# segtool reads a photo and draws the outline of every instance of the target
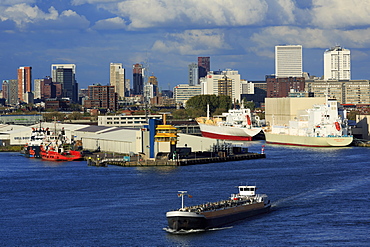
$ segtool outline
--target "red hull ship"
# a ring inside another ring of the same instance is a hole
[[[78,151],[71,150],[60,153],[51,150],[49,151],[41,151],[41,157],[43,160],[52,161],[75,161],[80,160],[83,158],[80,152]]]

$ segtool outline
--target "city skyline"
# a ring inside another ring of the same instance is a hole
[[[366,1],[322,0],[285,0],[275,1],[271,0],[237,1],[215,0],[211,6],[206,0],[189,1],[154,0],[148,1],[64,0],[5,0],[0,3],[0,31],[2,35],[1,45],[0,80],[16,79],[18,67],[31,66],[34,79],[50,76],[50,64],[76,64],[76,79],[81,89],[96,83],[109,84],[109,63],[121,63],[127,72],[135,63],[149,64],[149,72],[158,78],[159,86],[163,89],[188,82],[188,65],[197,62],[197,57],[211,57],[211,70],[235,69],[239,71],[243,79],[252,80],[264,80],[266,74],[274,74],[274,47],[281,44],[302,45],[303,71],[318,76],[323,76],[324,72],[323,55],[326,49],[339,45],[351,51],[351,79],[370,79],[370,72],[367,68],[370,61],[370,18]],[[127,78],[132,80],[132,73],[127,73]]]

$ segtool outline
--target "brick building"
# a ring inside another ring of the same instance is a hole
[[[114,86],[107,86],[95,85],[93,86],[89,86],[88,89],[88,99],[84,101],[84,107],[90,109],[96,108],[100,108],[109,109],[115,111],[118,109],[118,95],[115,91],[115,90]]]
[[[305,91],[305,78],[303,77],[277,77],[279,78],[273,77],[268,77],[266,78],[267,90],[267,98],[269,98],[288,97],[289,94],[292,90],[297,92],[301,92]]]

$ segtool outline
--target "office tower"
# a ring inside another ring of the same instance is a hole
[[[330,79],[339,80],[351,80],[351,68],[350,55],[350,51],[349,49],[345,49],[339,46],[336,46],[326,50],[324,53],[324,80],[332,80]]]
[[[198,79],[206,76],[207,74],[210,70],[210,57],[198,57]]]
[[[239,101],[240,103],[240,98],[242,91],[241,81],[239,72],[235,70],[227,70],[223,71],[212,71],[208,72],[207,76],[200,79],[202,90],[202,94],[210,94],[221,95],[225,95],[225,93],[231,97],[232,101]]]
[[[302,92],[305,91],[305,78],[303,77],[285,77],[281,78],[277,77],[268,77],[266,78],[267,90],[267,98],[271,98],[288,97],[290,91],[298,92]]]
[[[148,80],[149,85],[153,85],[153,96],[158,96],[159,94],[158,81],[156,76],[153,75],[149,77]]]
[[[133,65],[133,94],[136,95],[143,95],[144,85],[144,78],[143,69],[143,65],[138,63]]]
[[[43,79],[34,79],[34,99],[41,99],[41,84]]]
[[[51,66],[52,82],[55,83],[59,83],[61,84],[62,92],[62,97],[67,98],[69,98],[73,103],[77,103],[78,101],[78,83],[77,83],[75,78],[76,74],[76,65],[74,64],[52,64]]]
[[[3,80],[2,85],[3,98],[5,99],[7,104],[9,104],[9,86],[10,88],[9,81],[7,80]]]
[[[275,46],[275,76],[278,77],[302,77],[302,46],[300,45],[277,45],[279,46]]]
[[[130,79],[125,79],[125,97],[130,97],[131,91],[130,83]]]
[[[180,84],[176,86],[175,86],[173,90],[173,95],[176,103],[179,103],[185,105],[187,100],[188,100],[192,97],[197,95],[201,95],[201,85],[191,86],[187,84]]]
[[[20,101],[24,101],[25,99],[25,94],[29,92],[32,92],[32,67],[19,67],[18,72],[18,97]]]
[[[92,109],[93,108],[100,108],[109,109],[115,111],[117,110],[118,106],[118,98],[117,100],[118,95],[115,91],[115,90],[114,86],[104,86],[96,85],[98,86],[93,85],[95,86],[88,86],[88,97],[89,99],[84,101],[84,107]]]
[[[110,63],[110,85],[115,87],[115,91],[118,95],[119,98],[121,98],[125,97],[125,93],[126,89],[125,84],[125,70],[122,66],[122,63]]]
[[[224,74],[223,78],[219,79],[218,82],[218,95],[221,96],[230,96],[228,97],[232,98],[232,80],[225,75]]]
[[[188,84],[191,86],[198,85],[199,83],[198,69],[198,65],[196,63],[192,63],[188,65]]]
[[[18,80],[14,79],[12,80],[3,80],[2,88],[3,92],[3,96],[6,100],[6,103],[10,105],[14,105],[18,104]]]
[[[40,83],[41,91],[41,99],[46,100],[46,99],[55,98],[62,98],[62,88],[61,83],[53,82],[51,77],[47,76],[48,77],[43,78]]]

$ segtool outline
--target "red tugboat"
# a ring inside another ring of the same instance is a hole
[[[83,158],[80,152],[78,151],[71,150],[60,152],[55,151],[51,149],[47,151],[41,151],[41,157],[43,160],[52,161],[73,161],[80,160]]]
[[[62,129],[57,137],[52,141],[44,147],[41,148],[41,152],[40,152],[42,160],[53,161],[73,161],[82,160],[83,158],[81,152],[73,150],[69,147],[72,146],[67,144],[67,138],[65,134],[65,131],[62,127]]]

